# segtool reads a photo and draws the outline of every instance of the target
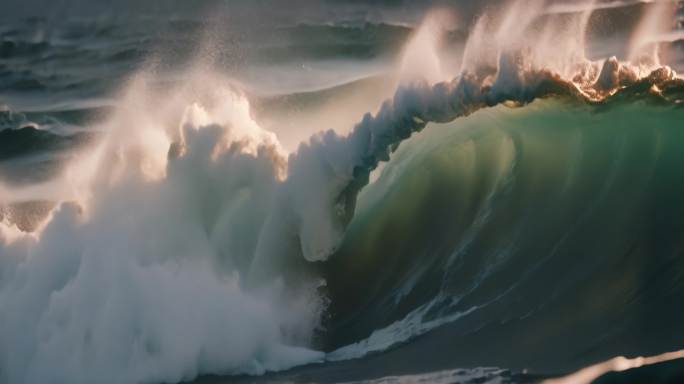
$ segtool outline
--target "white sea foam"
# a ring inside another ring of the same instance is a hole
[[[253,246],[282,170],[283,157],[274,136],[261,130],[251,119],[245,98],[225,88],[208,108],[193,102],[186,109],[175,132],[153,113],[137,120],[136,114],[147,108],[145,92],[136,85],[119,113],[107,123],[111,135],[83,160],[93,164],[73,164],[80,174],[79,192],[70,196],[77,201],[61,203],[37,234],[26,234],[0,223],[0,369],[2,381],[11,383],[174,382],[195,377],[198,373],[259,374],[321,359],[323,354],[303,348],[318,316],[316,298],[308,293],[286,295],[276,281],[258,293],[248,293],[241,287],[240,276],[254,251]],[[177,151],[169,151],[172,140]]]

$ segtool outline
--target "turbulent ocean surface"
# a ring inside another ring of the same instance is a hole
[[[684,383],[684,76],[684,4],[674,1],[506,1],[434,3],[281,2],[123,2],[117,5],[72,1],[48,3],[10,1],[10,11],[0,16],[0,383],[540,383]]]

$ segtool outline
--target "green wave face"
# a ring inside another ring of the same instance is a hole
[[[373,330],[386,326],[429,302],[423,322],[474,309],[461,322],[481,324],[519,320],[522,333],[534,327],[532,338],[548,348],[556,335],[572,333],[579,340],[607,334],[619,341],[620,336],[639,347],[650,337],[677,345],[674,333],[683,331],[676,324],[684,319],[684,308],[666,301],[684,297],[684,179],[684,108],[640,103],[594,107],[549,98],[518,109],[495,107],[447,124],[433,124],[400,146],[377,180],[365,188],[359,198],[356,215],[350,225],[343,245],[325,267],[331,300],[331,348],[368,337]],[[621,327],[611,328],[618,321]]]

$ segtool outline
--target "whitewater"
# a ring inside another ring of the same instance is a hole
[[[479,330],[478,312],[506,321],[496,305],[512,297],[535,304],[514,306],[520,320],[531,316],[540,335],[545,322],[533,317],[554,303],[519,293],[549,288],[551,296],[595,286],[588,269],[573,274],[573,257],[608,273],[617,266],[636,265],[624,279],[640,280],[635,271],[651,267],[638,256],[668,259],[673,281],[668,291],[681,294],[680,181],[684,79],[663,59],[662,44],[673,41],[672,27],[661,20],[678,20],[679,3],[589,3],[576,9],[546,6],[543,1],[521,1],[482,15],[471,25],[457,62],[442,60],[439,43],[452,19],[449,9],[430,10],[411,34],[373,98],[378,107],[336,105],[302,118],[312,120],[292,135],[272,127],[281,116],[263,118],[275,102],[257,98],[254,86],[217,72],[198,58],[171,88],[155,89],[153,59],[120,86],[112,112],[88,128],[94,134],[72,151],[54,176],[33,182],[0,183],[0,382],[13,383],[154,383],[191,381],[202,375],[237,375],[243,379],[302,366],[322,367],[377,356],[393,361],[411,361],[411,343],[424,352],[442,355],[414,372],[396,371],[397,377],[416,382],[466,382],[486,377],[517,382],[507,369],[524,369],[525,361],[497,356],[488,368],[463,372],[438,362],[451,354],[432,332],[448,332],[444,326],[463,320],[462,329]],[[643,5],[624,56],[587,57],[587,32],[594,11]],[[29,124],[8,107],[3,115],[11,133],[47,130],[47,124]],[[563,252],[569,253],[552,273],[558,280],[527,286],[530,277]],[[650,345],[642,354],[662,353],[683,346],[674,336],[666,345]],[[576,234],[598,223],[615,231],[600,238]],[[608,264],[579,256],[600,242]],[[551,361],[538,372],[566,373],[570,367]],[[672,323],[682,319],[675,294],[669,305]],[[659,230],[652,238],[644,235],[650,211]],[[599,353],[579,360],[576,368],[609,357]],[[600,332],[577,335],[577,340],[609,337]],[[39,160],[17,157],[6,169]],[[56,137],[70,137],[72,127],[59,126]],[[351,79],[362,88],[371,78]],[[591,350],[591,345],[581,345],[567,350]],[[359,380],[389,375],[379,371]],[[464,367],[481,366],[476,358]],[[607,261],[626,253],[626,260]],[[620,198],[624,208],[610,205]],[[559,209],[551,199],[567,204]]]

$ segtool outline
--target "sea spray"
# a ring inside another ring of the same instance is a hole
[[[218,104],[206,109],[192,103],[183,115],[177,142],[166,160],[171,145],[156,147],[156,143],[171,143],[161,125],[142,124],[134,137],[114,133],[95,151],[99,164],[89,178],[89,198],[78,203],[66,202],[56,208],[38,234],[20,234],[5,225],[0,227],[2,263],[0,333],[2,380],[9,383],[38,382],[174,382],[190,379],[201,373],[232,374],[259,374],[321,359],[322,354],[289,344],[304,345],[318,316],[315,298],[303,291],[300,298],[284,295],[279,284],[271,284],[257,294],[247,294],[241,286],[240,274],[247,266],[281,171],[279,151],[269,135],[259,136],[258,127],[251,125],[243,97],[225,90]],[[141,100],[137,92],[130,98]],[[154,155],[163,150],[164,158]]]

